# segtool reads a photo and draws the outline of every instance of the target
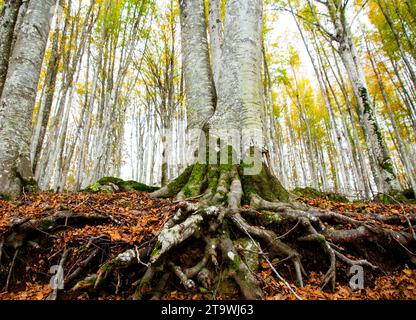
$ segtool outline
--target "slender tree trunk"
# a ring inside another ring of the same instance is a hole
[[[38,113],[36,124],[33,133],[31,147],[32,169],[34,173],[36,171],[40,156],[46,133],[53,102],[60,59],[61,55],[60,53],[61,47],[59,43],[60,29],[58,24],[56,29],[51,50],[51,55],[48,64],[44,88],[44,96],[41,100],[41,104]],[[68,21],[64,22],[66,26]],[[63,34],[65,34],[64,30]]]
[[[14,48],[17,41],[18,36],[21,30],[23,23],[29,4],[30,0],[16,0],[18,1],[22,2],[21,3],[18,14],[14,30],[12,42],[12,47],[11,53],[12,53]]]
[[[162,160],[161,169],[161,183],[162,187],[167,185],[169,181],[168,176],[168,153],[172,151],[168,149],[170,148],[168,147],[172,147],[169,143],[168,139],[168,134],[170,127],[167,126],[167,119],[163,119],[161,122],[160,129],[161,139],[162,157],[161,162]]]
[[[327,6],[329,14],[335,30],[334,40],[338,41],[338,52],[345,67],[357,102],[357,110],[369,153],[370,160],[379,193],[389,193],[396,185],[396,176],[393,169],[391,158],[388,152],[387,147],[376,119],[375,114],[370,102],[369,92],[362,65],[353,40],[349,23],[347,20],[344,6],[341,2],[333,0],[329,0],[324,4]]]
[[[381,0],[375,0],[378,5],[389,26],[398,47],[401,57],[401,58],[404,62],[409,73],[410,77],[413,87],[414,90],[416,90],[416,74],[411,63],[407,57],[407,56],[406,52],[405,52],[398,33],[395,28],[392,20],[386,7],[383,5]]]
[[[9,64],[9,60],[12,52],[13,40],[14,33],[15,27],[18,17],[19,11],[22,1],[20,0],[6,0],[1,10],[0,15],[0,97],[1,97],[7,74]]]
[[[345,83],[343,79],[340,67],[336,58],[335,61],[335,66],[336,70],[331,68],[333,74],[335,78],[338,83],[343,95],[351,125],[352,137],[351,142],[356,155],[359,166],[356,167],[360,170],[361,179],[364,184],[364,189],[365,195],[367,199],[371,198],[374,194],[371,187],[370,177],[371,173],[368,169],[366,162],[366,157],[363,150],[361,146],[361,141],[359,133],[354,116],[354,114],[351,99]]]
[[[411,186],[414,191],[416,196],[416,178],[415,171],[410,162],[408,157],[404,143],[399,130],[394,116],[392,110],[391,104],[381,77],[377,69],[374,59],[371,55],[370,50],[367,42],[367,49],[369,54],[371,65],[376,76],[377,82],[379,86],[382,97],[387,108],[390,119],[396,136],[397,144],[397,148],[401,157],[402,161],[404,167]]]

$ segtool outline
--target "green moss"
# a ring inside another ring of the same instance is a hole
[[[313,188],[309,187],[304,187],[306,188],[296,188],[291,192],[297,195],[315,199],[316,198],[325,198],[332,201],[337,202],[342,202],[346,203],[350,202],[348,198],[345,196],[339,193],[331,192],[322,192]]]
[[[100,268],[100,272],[104,273],[112,269],[113,267],[112,263],[109,261],[105,262]]]
[[[77,288],[82,290],[83,289],[90,288],[90,287],[95,285],[97,278],[97,276],[96,275],[92,275],[78,282],[76,285]]]
[[[152,192],[158,189],[157,188],[148,186],[142,183],[130,180],[131,181],[125,181],[119,178],[113,177],[105,177],[100,179],[82,191],[92,193],[101,192],[112,193],[111,189],[110,184],[116,185],[121,192],[130,192],[134,191],[143,192]]]
[[[317,238],[318,242],[322,244],[324,244],[326,242],[326,238],[322,235],[318,235]]]
[[[117,185],[118,185],[124,182],[122,179],[114,177],[103,177],[96,182],[101,185],[105,185],[111,183]]]
[[[375,201],[380,202],[384,204],[388,204],[407,203],[412,203],[412,200],[407,198],[405,194],[402,192],[398,190],[393,189],[389,194],[379,194],[376,196]]]
[[[65,204],[60,204],[60,210],[70,210],[71,208],[71,207]]]
[[[221,197],[225,197],[226,195],[226,193],[222,190],[218,190],[215,192],[221,196]]]
[[[259,254],[257,253],[258,249],[256,246],[259,245],[257,242],[256,245],[255,245],[251,239],[247,237],[243,238],[240,238],[235,241],[236,246],[242,248],[242,252],[241,253],[244,261],[247,266],[253,273],[257,273],[259,270]]]
[[[321,192],[311,187],[299,188],[300,187],[296,188],[292,191],[293,193],[301,196],[305,196],[310,198],[314,198],[323,197],[324,194]]]
[[[330,200],[336,202],[338,202],[349,203],[350,201],[347,197],[341,194],[337,193],[326,193],[326,197]]]
[[[227,234],[229,233],[229,229],[233,226],[233,222],[231,221],[227,218],[225,218],[221,224],[219,228],[219,233],[222,234]]]
[[[100,189],[101,185],[97,182],[94,183],[89,187],[85,190],[90,190],[92,192],[98,192]]]
[[[244,202],[248,203],[252,194],[256,194],[268,201],[278,201],[289,202],[289,194],[282,185],[279,181],[272,173],[270,169],[263,163],[262,168],[260,174],[251,176],[243,173],[244,166],[240,166],[240,176],[242,180],[243,187],[244,193]]]
[[[9,195],[4,194],[0,193],[0,200],[11,201],[12,199],[13,198]]]
[[[217,165],[209,165],[208,167],[208,171],[207,175],[208,179],[208,188],[212,190],[216,190],[217,186],[218,186],[219,170]]]
[[[79,252],[82,253],[83,253],[89,250],[89,247],[86,245],[81,245],[79,248]]]
[[[44,219],[43,221],[42,219],[41,226],[42,230],[45,231],[49,230],[53,227],[53,223],[52,221],[48,219]]]
[[[191,174],[192,174],[194,165],[191,165],[186,168],[182,174],[168,185],[168,197],[172,197],[180,192],[181,190],[187,183]]]
[[[369,120],[373,127],[375,133],[376,133],[378,140],[381,146],[383,140],[382,139],[381,133],[379,129],[378,125],[374,116],[373,110],[370,103],[369,98],[368,90],[364,87],[360,87],[359,90],[359,94],[363,104],[364,108],[364,114],[367,114]]]
[[[207,172],[207,168],[208,166],[204,164],[194,164],[192,172],[184,188],[184,193],[186,197],[194,197],[199,195],[201,191],[201,187],[202,183],[204,180]]]
[[[282,219],[280,215],[274,212],[264,211],[262,211],[262,221],[267,227],[267,225],[280,224],[282,221]]]
[[[229,256],[228,258],[228,262],[229,268],[233,270],[234,271],[238,272],[240,267],[240,265],[242,262],[241,258],[237,255],[234,255],[233,259],[232,260]]]
[[[162,244],[158,241],[155,246],[150,256],[152,258],[156,256],[161,252]]]
[[[393,176],[395,176],[394,169],[393,170],[393,165],[390,158],[389,157],[385,157],[387,158],[384,158],[382,164],[381,162],[381,166],[382,168]],[[390,180],[389,177],[387,182],[391,181]]]
[[[26,180],[22,181],[22,190],[29,193],[35,193],[40,191],[40,189],[36,181],[37,180],[33,180],[25,181]]]
[[[83,280],[88,284],[95,284],[95,283],[97,279],[98,278],[94,275],[85,279]]]
[[[130,180],[128,181],[123,181],[119,184],[118,185],[121,189],[122,191],[126,192],[130,191],[147,192],[152,192],[157,190],[159,188],[149,186],[145,184],[138,182]]]
[[[362,100],[364,107],[364,114],[366,114],[370,123],[372,126],[377,138],[379,146],[384,148],[384,141],[379,127],[369,100],[369,95],[367,89],[362,86],[359,90],[360,97]],[[381,163],[381,167],[394,177],[395,175],[392,162],[390,157],[385,157]],[[389,177],[386,182],[390,182],[391,180]]]

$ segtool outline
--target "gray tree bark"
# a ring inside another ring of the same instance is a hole
[[[180,7],[181,33],[182,38],[187,40],[182,42],[184,78],[186,89],[186,96],[188,108],[188,128],[190,131],[190,152],[197,158],[200,141],[198,130],[207,129],[207,124],[215,110],[215,92],[209,54],[205,18],[205,5],[204,0],[179,0]]]
[[[246,155],[250,147],[254,147],[259,150],[263,150],[264,145],[263,118],[263,87],[261,74],[262,62],[262,24],[263,2],[259,0],[249,0],[245,1],[229,0],[226,5],[226,15],[224,23],[224,41],[222,45],[222,71],[220,75],[217,88],[218,102],[215,114],[211,122],[211,128],[210,135],[221,139],[225,137],[240,140],[240,150],[234,150],[241,155]],[[235,137],[233,133],[238,133],[240,137]]]
[[[377,186],[378,192],[383,193],[389,193],[393,188],[397,187],[397,181],[392,162],[372,107],[370,103],[368,88],[363,68],[355,45],[353,40],[349,22],[345,12],[347,3],[339,0],[329,0],[321,3],[325,4],[328,10],[328,14],[334,29],[334,34],[332,34],[325,29],[316,15],[310,0],[308,0],[311,9],[322,32],[332,40],[338,42],[338,52],[347,72],[357,103],[357,110],[369,153],[370,162]]]
[[[36,93],[46,45],[48,38],[50,27],[51,9],[55,1],[51,0],[31,0],[29,5],[9,63],[9,69],[0,102],[0,194],[10,197],[17,196],[28,183],[33,183],[33,175],[30,158],[31,126],[32,116],[36,97]]]
[[[53,102],[60,60],[61,58],[62,40],[60,44],[59,37],[61,33],[60,27],[58,23],[54,35],[50,58],[48,64],[44,88],[44,95],[41,101],[41,104],[38,112],[37,119],[33,132],[31,147],[31,158],[33,171],[35,172],[39,161],[46,133]],[[68,21],[65,21],[65,29],[66,27]],[[64,39],[65,30],[62,35]]]
[[[223,36],[222,32],[223,24],[221,17],[221,0],[209,0],[209,26],[210,44],[211,52],[212,66],[214,81],[215,85],[218,85],[220,75],[221,65],[221,60],[222,48]]]
[[[3,90],[4,85],[6,78],[11,52],[12,52],[13,38],[15,26],[18,19],[19,10],[22,2],[21,0],[6,0],[1,10],[0,15],[0,97]]]

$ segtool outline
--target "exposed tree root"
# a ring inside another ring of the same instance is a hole
[[[228,232],[224,232],[220,239],[220,243],[223,259],[227,262],[228,268],[226,272],[229,276],[233,278],[238,285],[244,298],[252,300],[257,299],[261,299],[263,296],[260,286],[260,282],[258,280],[237,252],[232,241],[227,233]]]
[[[279,194],[279,188],[274,188],[271,194],[269,188],[266,196],[260,193],[264,188],[256,184],[263,181],[263,177],[250,178],[254,185],[248,185],[248,178],[240,179],[240,166],[207,166],[195,165],[186,170],[184,174],[167,186],[153,193],[154,197],[175,197],[179,201],[176,212],[165,224],[154,239],[139,247],[133,246],[103,262],[96,272],[86,274],[101,251],[102,247],[92,247],[72,272],[66,276],[67,285],[75,283],[71,290],[92,292],[102,290],[118,274],[116,290],[121,286],[119,271],[134,272],[137,281],[129,286],[134,290],[130,296],[134,299],[160,299],[166,289],[176,282],[184,291],[210,293],[214,296],[226,286],[238,289],[241,297],[248,299],[263,299],[262,282],[257,275],[261,259],[266,259],[278,276],[277,269],[287,267],[280,271],[288,281],[282,278],[278,281],[291,282],[302,288],[309,273],[308,268],[311,254],[320,261],[319,265],[324,274],[321,285],[322,289],[334,290],[343,265],[349,267],[357,264],[370,272],[378,272],[381,256],[395,256],[402,264],[415,262],[415,244],[413,227],[416,217],[407,215],[405,220],[400,216],[389,216],[375,215],[365,220],[351,213],[343,214],[310,207],[302,203],[278,201],[280,197],[287,200],[287,193]],[[49,232],[51,228],[70,225],[74,226],[87,222],[118,224],[117,220],[106,215],[86,215],[63,211],[37,220],[14,221],[4,239],[5,245],[17,249],[28,243],[34,232]],[[196,254],[189,253],[193,245],[195,250]],[[264,176],[270,178],[269,173]]]
[[[14,248],[18,248],[22,246],[29,236],[33,236],[33,233],[46,232],[53,229],[58,226],[67,227],[69,223],[74,223],[85,224],[88,222],[96,221],[101,222],[112,221],[118,224],[119,223],[114,217],[97,214],[81,214],[70,211],[60,211],[39,219],[18,219],[15,221],[11,221],[9,230],[4,237],[6,245],[13,246]]]
[[[133,298],[141,300],[149,289],[157,274],[163,274],[156,288],[156,292],[166,285],[167,279],[177,278],[185,290],[194,291],[198,288],[209,291],[213,283],[219,281],[218,272],[219,259],[224,266],[221,275],[233,280],[238,287],[242,296],[247,299],[259,299],[263,297],[259,281],[236,247],[237,240],[247,234],[254,240],[265,246],[268,259],[278,258],[292,261],[297,286],[303,286],[307,273],[302,264],[302,254],[291,245],[296,242],[296,248],[307,242],[316,243],[328,260],[329,266],[322,282],[322,288],[329,286],[332,291],[336,288],[337,260],[349,266],[358,265],[374,270],[378,267],[365,259],[353,260],[345,255],[339,245],[356,244],[364,240],[382,245],[387,242],[392,251],[405,252],[401,246],[408,247],[413,240],[411,234],[404,231],[395,231],[368,221],[361,221],[351,216],[313,208],[301,203],[270,201],[262,198],[264,187],[255,183],[265,181],[262,177],[240,179],[239,166],[211,166],[195,165],[171,184],[153,193],[154,197],[175,196],[182,204],[176,215],[169,221],[161,231],[149,259],[146,271],[139,283]],[[178,247],[186,244],[191,238],[204,240],[207,246],[200,261],[193,266],[182,267],[177,262]],[[377,216],[373,220],[387,224],[399,224],[403,221],[396,217]],[[286,223],[292,224],[290,230],[279,236],[274,230]],[[266,197],[270,199],[287,198],[287,194],[280,195],[272,192],[267,188]],[[243,200],[249,196],[251,208],[242,207]],[[344,225],[346,228],[334,230],[328,225]],[[270,175],[264,167],[262,173],[270,180]],[[243,184],[249,180],[254,181],[254,185]],[[124,255],[133,255],[134,251],[127,251]],[[258,223],[249,223],[244,216]],[[285,242],[281,238],[291,238]],[[196,199],[197,203],[188,202]],[[128,261],[134,261],[132,256]]]

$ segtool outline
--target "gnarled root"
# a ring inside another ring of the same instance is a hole
[[[278,201],[287,199],[287,194],[283,194],[280,199],[278,193],[264,193],[265,189],[259,182],[264,182],[264,177],[271,179],[267,169],[263,167],[263,177],[240,178],[241,172],[239,166],[217,166],[195,165],[185,171],[183,175],[166,187],[153,193],[154,197],[175,197],[180,203],[180,209],[165,225],[158,236],[152,252],[144,264],[147,269],[138,283],[133,299],[143,299],[154,288],[152,298],[160,298],[162,289],[169,285],[168,278],[172,281],[178,280],[184,290],[194,292],[200,290],[208,292],[226,277],[232,280],[239,289],[241,296],[247,299],[260,299],[264,297],[261,287],[261,283],[239,249],[238,241],[244,237],[253,243],[250,250],[257,251],[257,258],[262,255],[276,272],[277,265],[273,266],[270,261],[279,258],[279,267],[289,260],[294,274],[294,280],[298,286],[304,286],[304,277],[308,276],[304,266],[305,243],[316,244],[322,253],[322,261],[328,260],[329,266],[322,280],[322,288],[328,287],[335,291],[337,276],[337,261],[350,266],[359,265],[372,270],[377,270],[377,263],[363,258],[353,259],[345,247],[364,241],[375,243],[380,246],[387,243],[394,246],[393,250],[407,254],[412,262],[412,253],[408,246],[414,245],[413,233],[388,229],[388,224],[399,224],[403,221],[398,218],[384,218],[380,216],[364,221],[349,213],[344,214],[312,208],[302,203]],[[184,254],[189,243],[197,239],[205,241],[205,249],[199,260],[191,266],[181,264],[179,257]],[[100,284],[114,268],[107,265],[117,266],[136,261],[134,251],[130,251],[129,260],[118,257],[101,267],[97,274],[95,285]],[[250,207],[242,207],[243,202],[250,199]],[[353,255],[361,255],[361,250],[355,249]],[[413,221],[414,217],[407,217],[407,221]]]
[[[268,267],[273,273],[297,298],[296,289],[290,282],[302,287],[311,269],[310,256],[319,261],[319,271],[323,271],[322,288],[334,290],[344,263],[348,266],[358,265],[377,273],[381,254],[396,254],[402,263],[415,262],[414,217],[407,215],[405,220],[398,216],[386,216],[374,215],[364,219],[352,213],[338,213],[310,207],[302,203],[288,202],[288,193],[282,192],[280,186],[269,186],[277,181],[264,166],[259,177],[247,177],[242,175],[240,165],[226,166],[192,165],[180,177],[167,186],[153,193],[153,197],[170,197],[175,199],[175,212],[151,240],[143,244],[117,246],[117,253],[106,257],[107,261],[100,260],[100,268],[94,268],[86,277],[88,267],[102,251],[100,247],[89,249],[80,258],[78,266],[65,277],[69,284],[76,283],[72,290],[101,290],[122,272],[130,273],[132,281],[126,284],[128,295],[135,299],[161,299],[166,291],[174,287],[188,292],[209,294],[214,298],[222,288],[221,283],[231,286],[233,292],[237,289],[239,296],[248,299],[262,299],[264,295],[262,288],[264,284],[259,276],[259,265]],[[59,225],[80,224],[93,221],[118,223],[112,216],[75,214],[68,212],[59,212],[36,221],[28,220],[15,222],[4,238],[4,244],[15,249],[30,241],[30,232],[48,231]],[[379,251],[368,254],[366,244],[373,245],[368,250]],[[121,281],[117,281],[117,290]]]

